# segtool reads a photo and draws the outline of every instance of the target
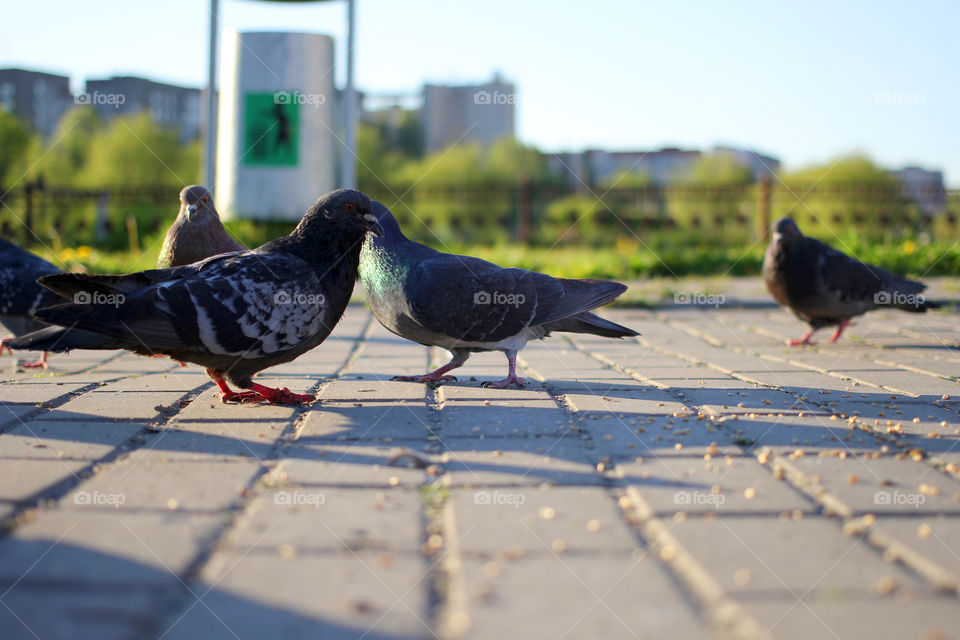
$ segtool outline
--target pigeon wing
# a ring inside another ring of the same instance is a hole
[[[878,295],[887,292],[919,293],[926,286],[893,275],[879,267],[860,261],[814,239],[808,239],[815,243],[816,250],[814,268],[818,284],[814,289],[818,295],[808,311],[815,315],[830,317],[849,317],[863,313],[876,307]]]
[[[167,273],[168,279],[155,282],[109,304],[67,304],[41,310],[37,316],[50,323],[79,328],[126,341],[134,348],[145,351],[196,351],[213,354],[255,358],[272,355],[293,347],[327,325],[329,318],[319,279],[303,261],[289,254],[239,254],[231,258],[218,257],[201,268],[196,265],[147,273]],[[131,277],[157,277],[134,273]]]
[[[517,335],[533,322],[539,305],[563,294],[562,285],[552,278],[520,269],[505,269],[476,258],[441,254],[422,261],[410,270],[404,289],[412,319],[428,330],[466,342],[495,342]]]

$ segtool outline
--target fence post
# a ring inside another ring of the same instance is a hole
[[[762,238],[768,233],[771,223],[770,217],[772,188],[772,181],[770,175],[761,175],[759,179],[758,186],[757,219],[757,230],[758,238]]]
[[[521,177],[518,183],[517,216],[516,229],[516,241],[519,243],[526,243],[529,238],[530,232],[532,213],[532,184],[529,177]]]
[[[28,232],[28,236],[32,232],[34,211],[34,200],[33,195],[36,187],[32,181],[27,181],[24,187],[25,203],[24,224]]]
[[[130,251],[135,254],[139,252],[140,248],[138,234],[137,221],[135,217],[131,215],[126,217],[126,223],[129,247]]]
[[[97,203],[96,216],[94,228],[95,232],[95,238],[98,243],[102,243],[106,239],[107,214],[109,202],[109,191],[102,191],[98,194]]]

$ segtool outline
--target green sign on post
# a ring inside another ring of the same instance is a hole
[[[297,166],[299,158],[298,150],[299,132],[299,104],[291,100],[291,92],[264,93],[250,92],[245,95],[244,107],[244,146],[243,161],[245,166]]]

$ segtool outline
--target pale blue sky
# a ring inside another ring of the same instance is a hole
[[[864,150],[889,167],[910,164],[943,169],[949,186],[960,187],[960,41],[955,32],[960,20],[960,2],[766,2],[539,2],[516,0],[473,2],[417,0],[358,0],[357,85],[373,92],[417,90],[424,81],[461,83],[486,80],[498,69],[519,86],[518,136],[546,151],[592,148],[645,149],[669,145],[700,148],[721,144],[747,147],[779,157],[791,169],[855,150]],[[77,90],[85,78],[132,73],[197,87],[204,82],[206,61],[206,0],[166,0],[162,2],[36,0],[32,2],[0,0],[0,66],[20,66],[70,74]],[[237,0],[221,0],[222,26],[242,30],[299,30],[344,35],[345,5],[341,2],[300,6]]]

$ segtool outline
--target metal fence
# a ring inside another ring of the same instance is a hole
[[[760,238],[779,215],[792,215],[806,232],[829,234],[849,229],[868,234],[907,236],[939,230],[956,236],[960,222],[960,191],[923,192],[886,185],[854,184],[840,186],[790,185],[768,181],[732,187],[688,186],[575,189],[558,185],[521,181],[514,184],[490,184],[466,187],[425,188],[414,185],[383,185],[365,190],[372,197],[390,206],[409,236],[421,239],[439,238],[452,244],[489,244],[512,241],[539,244],[607,244],[622,235],[648,236],[665,233],[685,233],[734,244]],[[36,182],[8,191],[0,204],[0,235],[29,244],[36,238],[54,239],[64,246],[87,245],[111,249],[135,248],[140,236],[161,234],[172,221],[178,208],[176,189],[90,190],[53,187]]]

